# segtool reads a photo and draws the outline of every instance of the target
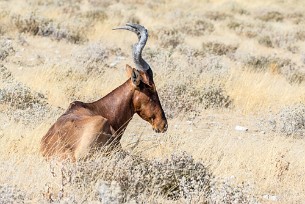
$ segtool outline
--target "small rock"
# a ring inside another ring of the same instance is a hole
[[[278,200],[277,196],[273,195],[270,195],[266,194],[268,195],[263,195],[263,198],[267,200],[273,201],[277,201]]]
[[[194,123],[192,121],[188,120],[187,119],[186,123],[190,124]]]
[[[237,125],[236,127],[235,125],[235,130],[238,131],[248,131],[248,128],[246,127],[241,126]]]

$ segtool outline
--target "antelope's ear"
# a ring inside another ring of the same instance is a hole
[[[133,68],[127,64],[126,65],[126,69],[125,67],[127,77],[130,78],[132,74]]]
[[[137,87],[140,84],[141,78],[139,71],[134,68],[133,68],[128,65],[126,65],[126,70],[128,77],[130,77],[133,84],[133,85]]]

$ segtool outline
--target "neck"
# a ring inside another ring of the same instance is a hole
[[[89,105],[94,113],[102,116],[107,118],[112,127],[118,134],[123,133],[126,127],[133,116],[135,112],[133,106],[133,101],[134,89],[131,85],[131,81],[130,79],[104,97],[94,102],[89,104]]]

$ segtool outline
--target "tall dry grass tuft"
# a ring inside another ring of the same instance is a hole
[[[305,90],[301,85],[291,84],[283,77],[279,75],[268,72],[257,72],[249,71],[235,70],[231,75],[226,85],[228,93],[234,102],[235,105],[239,107],[246,112],[268,110],[274,111],[278,110],[283,107],[293,103],[304,102],[304,98]]]

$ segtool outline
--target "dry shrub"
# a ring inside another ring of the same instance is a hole
[[[55,25],[49,24],[49,26],[47,27],[39,33],[37,34],[44,36],[51,36],[52,39],[59,40],[65,40],[72,43],[81,43],[87,40],[84,33],[86,32],[82,29],[77,29],[66,27],[62,27],[58,25]]]
[[[237,31],[237,30],[241,28],[242,24],[241,22],[234,20],[230,21],[227,25],[227,26],[229,29]]]
[[[243,60],[245,65],[247,65],[249,67],[254,69],[254,71],[263,71],[261,70],[266,71],[267,69],[269,64],[271,63],[269,58],[264,56],[247,56],[246,59]]]
[[[203,49],[194,49],[187,46],[180,46],[179,45],[178,50],[186,61],[187,65],[180,63],[179,64],[180,60],[173,60],[173,62],[171,62],[170,66],[175,66],[181,69],[182,72],[185,71],[186,67],[188,67],[192,68],[193,72],[193,74],[203,74],[203,73],[210,76],[211,75],[213,76],[213,80],[217,78],[219,79],[223,77],[226,77],[227,74],[230,69],[230,60],[229,58],[233,58],[234,56],[232,52],[232,56],[229,50],[230,48],[227,50],[228,55],[228,59],[222,56],[224,55],[217,55],[213,53],[208,52],[202,48]],[[215,52],[218,51],[218,53],[222,53],[226,51],[225,48],[221,49],[222,45],[219,45],[221,46],[215,48]],[[194,76],[190,76],[191,79]],[[213,49],[212,45],[210,48]],[[226,47],[225,44],[224,47]]]
[[[50,21],[36,17],[34,14],[31,14],[31,15],[24,18],[23,18],[19,15],[12,16],[12,23],[15,25],[19,32],[23,33],[30,33],[34,35],[37,35],[39,31],[47,27],[50,22]]]
[[[294,84],[300,84],[304,82],[305,80],[305,73],[301,71],[303,69],[295,63],[293,62],[289,59],[285,59],[274,56],[247,56],[243,61],[247,68],[249,68],[253,70],[254,71],[270,71],[273,73],[280,74],[284,76],[289,83]]]
[[[224,13],[225,12],[210,11],[212,12],[207,12],[205,15],[205,17],[211,20],[218,21],[222,21],[228,18],[231,18],[232,16],[232,15]]]
[[[0,187],[0,203],[6,204],[19,203],[24,203],[25,201],[25,192],[24,192],[20,190],[15,186],[12,186],[8,184],[1,184]]]
[[[82,15],[86,18],[89,18],[91,20],[102,22],[106,20],[108,17],[106,13],[103,9],[93,9],[95,10],[90,10],[88,11],[84,14]]]
[[[286,107],[279,112],[274,118],[270,120],[270,124],[272,125],[272,129],[275,131],[282,133],[288,136],[299,136],[304,137],[305,135],[305,105],[303,104],[298,104]]]
[[[302,13],[298,12],[292,12],[294,13],[290,13],[286,15],[286,19],[288,19],[292,21],[293,23],[297,24],[301,23],[304,19],[304,17]]]
[[[80,28],[69,28],[69,26],[63,27],[60,25],[55,23],[51,20],[38,17],[34,14],[32,13],[31,15],[23,17],[19,15],[12,16],[12,22],[16,27],[20,33],[29,33],[33,35],[46,36],[53,38],[51,39],[60,40],[67,40],[68,42],[75,43],[80,43],[85,41],[86,39],[84,35],[84,31]]]
[[[179,73],[183,73],[181,72],[186,68],[182,68],[181,65],[180,60],[177,60],[173,54],[173,50],[171,49],[164,49],[161,53],[159,49],[149,48],[150,47],[144,49],[146,50],[143,53],[143,58],[150,64],[152,68],[156,73],[156,74],[160,73],[163,71],[167,72],[162,76],[167,76],[166,78],[170,77],[169,73],[174,72],[179,70]],[[179,49],[177,46],[177,50]]]
[[[231,20],[227,25],[228,28],[236,32],[237,34],[242,35],[243,35],[249,38],[253,38],[260,34],[265,28],[265,25],[263,24],[254,24],[247,22],[236,20]]]
[[[188,114],[196,112],[195,113],[199,111],[201,106],[206,109],[211,108],[227,108],[232,107],[233,103],[230,97],[229,97],[221,86],[213,85],[207,85],[207,87],[198,88],[194,89],[194,85],[190,83],[185,84],[181,84],[173,86],[174,85],[169,85],[161,88],[159,91],[162,98],[162,105],[169,118],[179,115],[181,113]]]
[[[175,117],[181,113],[187,113],[196,112],[198,108],[199,102],[199,91],[194,90],[191,84],[178,84],[176,85],[167,85],[158,90],[160,96],[162,96],[162,106],[167,114],[169,118]]]
[[[300,84],[304,82],[305,80],[305,73],[300,70],[302,70],[300,66],[293,62],[289,59],[284,59],[279,57],[273,56],[247,56],[243,61],[247,68],[249,68],[254,71],[264,72],[266,71],[270,71],[273,73],[280,74],[284,76],[290,84]]]
[[[273,46],[272,41],[270,37],[271,36],[260,36],[258,40],[259,44],[264,45],[264,46],[272,48]]]
[[[77,49],[75,53],[74,52],[74,56],[76,63],[75,65],[83,69],[85,69],[86,73],[88,74],[92,72],[97,73],[101,73],[105,70],[104,69],[100,69],[104,67],[106,63],[105,62],[109,57],[110,53],[109,49],[107,49],[102,45],[99,43],[92,43],[82,48],[84,49]]]
[[[210,55],[208,55],[202,50],[204,49],[195,49],[191,47],[187,46],[179,45],[178,48],[179,53],[182,55],[188,64],[188,66],[193,68],[197,71],[202,72],[203,67],[203,61],[204,61],[210,57]],[[182,66],[180,65],[178,64],[178,66]]]
[[[257,18],[263,21],[274,21],[278,22],[283,21],[284,17],[285,16],[281,13],[277,11],[269,11],[263,14],[258,16]]]
[[[37,11],[38,10],[45,9],[46,7],[49,9],[53,9],[60,10],[61,13],[67,14],[70,16],[76,15],[75,16],[79,15],[79,11],[80,11],[82,6],[84,2],[81,0],[36,0],[30,2],[34,7],[38,7]]]
[[[244,28],[247,26],[243,25],[238,26],[234,24],[228,24],[234,29],[238,32],[244,33],[245,30],[252,30],[255,35],[252,36],[257,37],[258,43],[265,46],[275,48],[280,48],[285,49],[296,54],[299,50],[297,42],[305,38],[304,37],[303,30],[299,29],[296,31],[289,29],[283,29],[282,27],[274,25],[270,23],[261,23],[263,22],[253,25],[253,28]]]
[[[294,44],[299,40],[295,32],[291,32],[275,31],[271,30],[269,31],[268,30],[261,32],[258,36],[258,41],[259,43],[268,47],[278,48],[282,48],[292,52],[295,53],[298,51],[298,47]]]
[[[257,36],[257,32],[253,29],[253,25],[240,22],[235,21],[231,21],[227,26],[232,30],[234,30],[237,34],[246,36],[250,38],[253,38]]]
[[[188,58],[193,57],[192,60],[193,61],[197,59],[197,61],[202,58],[205,57],[205,53],[200,49],[198,49],[185,45],[179,45],[178,50],[182,55],[187,55]],[[190,62],[192,62],[188,60],[188,64]]]
[[[204,88],[199,99],[201,104],[203,104],[203,105],[205,109],[210,108],[228,108],[232,106],[233,105],[233,101],[232,100],[221,87],[213,86],[208,87]]]
[[[4,24],[4,26],[0,26],[0,36],[6,35],[4,34],[7,32],[7,28]]]
[[[302,84],[305,80],[305,73],[304,71],[302,72],[298,70],[296,70],[288,76],[288,81],[293,84]]]
[[[228,64],[228,60],[222,56],[219,56],[211,54],[212,55],[206,55],[203,59],[199,60],[198,59],[196,64],[197,64],[196,68],[198,68],[201,74],[202,73],[203,73],[207,75],[211,75],[212,76],[211,80],[214,81],[218,81],[222,80],[226,77],[227,77],[228,72],[230,69],[230,65]]]
[[[35,4],[36,4],[40,6],[50,6],[52,5],[56,7],[60,7],[71,6],[76,5],[74,6],[79,6],[79,4],[83,1],[81,0],[37,0],[32,2],[31,1],[32,5]]]
[[[106,156],[95,155],[90,159],[81,160],[76,164],[64,163],[59,170],[51,166],[53,176],[61,176],[62,183],[61,188],[57,193],[49,189],[54,189],[50,183],[48,191],[49,201],[58,202],[89,202],[116,203],[139,203],[172,202],[193,203],[197,202],[202,203],[232,203],[236,202],[249,203],[256,203],[256,198],[249,192],[250,186],[245,184],[235,187],[228,181],[222,181],[222,179],[216,179],[202,163],[194,161],[193,157],[184,152],[178,152],[174,153],[167,159],[157,159],[149,160],[124,152],[116,152]]]
[[[253,190],[252,185],[251,185],[247,183],[243,183],[239,185],[236,186],[231,183],[230,179],[227,179],[221,182],[223,183],[219,185],[214,185],[211,189],[212,192],[211,195],[210,203],[249,203],[247,204],[254,203],[259,203],[257,198],[251,193]]]
[[[96,7],[106,8],[113,4],[114,1],[110,0],[102,0],[104,1],[96,0],[88,0],[88,1],[93,7],[98,8]]]
[[[126,55],[122,51],[120,48],[109,48],[101,44],[101,43],[96,42],[94,43],[87,44],[82,48],[80,49],[78,48],[74,51],[73,56],[75,59],[75,63],[72,68],[77,68],[82,69],[88,74],[93,73],[98,74],[102,74],[105,70],[105,68],[110,68],[116,66],[116,65],[120,60],[124,59]]]
[[[284,67],[292,67],[296,65],[289,59],[283,59],[278,57],[272,56],[251,56],[249,55],[243,60],[246,65],[253,68],[258,71],[262,70],[265,71],[268,69],[271,64],[276,64],[276,66],[280,69]]]
[[[144,2],[147,7],[151,9],[157,9],[161,6],[167,3],[166,2],[165,0],[156,0],[154,1],[146,1]]]
[[[168,114],[169,118],[177,116],[181,113],[186,114],[196,114],[202,106],[205,108],[229,108],[233,103],[223,87],[221,82],[225,81],[228,76],[229,65],[223,57],[215,55],[211,55],[207,54],[204,58],[200,55],[204,55],[200,51],[186,47],[179,46],[179,50],[187,60],[187,66],[192,67],[192,73],[185,70],[186,66],[170,56],[163,59],[159,56],[153,61],[155,64],[162,65],[167,69],[168,76],[171,77],[171,73],[179,71],[179,76],[175,75],[174,83],[168,83],[164,86],[160,87],[158,90],[162,103],[163,107]],[[202,79],[199,81],[193,77],[197,76]],[[169,66],[173,69],[168,69]],[[155,63],[156,59],[159,61]]]
[[[230,9],[231,12],[235,14],[244,15],[250,15],[251,13],[245,9],[241,7],[241,6],[237,4],[233,4],[231,8]]]
[[[1,63],[0,68],[0,79],[3,81],[8,82],[12,82],[14,79],[11,72],[3,65]]]
[[[27,87],[22,84],[12,82],[7,84],[2,88],[0,90],[0,105],[4,105],[10,107],[6,114],[10,119],[16,122],[21,122],[28,125],[34,125],[43,118],[47,115],[54,115],[58,114],[55,108],[52,112],[46,101],[46,98],[40,93],[32,91]]]
[[[164,27],[162,28],[155,30],[157,31],[152,31],[152,36],[157,38],[159,43],[161,47],[166,48],[176,48],[176,47],[184,42],[184,37],[178,29],[172,28],[168,28]]]
[[[277,57],[272,58],[272,56],[270,59],[271,63],[276,65],[278,69],[280,74],[282,74],[287,80],[290,84],[300,84],[304,82],[305,80],[305,73],[303,70],[302,72],[302,67],[289,59],[284,59]]]
[[[140,24],[140,18],[133,14],[129,15],[127,15],[124,19],[122,23],[123,25],[126,21],[127,22],[133,23]]]
[[[296,39],[301,41],[305,41],[305,31],[304,30],[300,30],[295,33],[295,37]]]
[[[85,160],[81,161],[76,164],[71,164],[67,163],[61,170],[64,179],[64,183],[62,191],[66,197],[74,197],[79,203],[86,200],[92,201],[97,200],[104,203],[119,201],[119,203],[132,202],[144,202],[150,199],[160,197],[171,200],[176,200],[180,198],[192,198],[198,195],[208,197],[210,193],[210,188],[212,176],[203,164],[195,161],[191,156],[185,153],[173,153],[169,159],[161,160],[159,159],[149,160],[122,152],[117,152],[110,155],[106,156],[99,156],[93,159]],[[77,195],[78,190],[85,191],[83,195]],[[115,195],[115,197],[110,196]]]
[[[206,52],[217,55],[221,55],[234,54],[238,47],[234,45],[227,45],[222,43],[214,42],[209,42],[207,43],[203,43],[202,48],[204,53],[205,52]]]
[[[32,107],[36,104],[46,104],[44,95],[40,93],[33,92],[27,87],[19,83],[13,85],[12,84],[8,84],[7,86],[1,89],[0,90],[0,103],[2,104],[6,104],[12,107],[12,108],[24,110]]]
[[[195,36],[199,36],[213,32],[215,29],[213,24],[205,20],[202,19],[204,18],[195,17],[192,19],[191,17],[190,19],[185,21],[179,30],[184,33],[190,35]]]
[[[12,41],[8,39],[1,39],[0,42],[0,60],[3,60],[9,56],[9,55],[14,53],[15,51],[12,44]]]

